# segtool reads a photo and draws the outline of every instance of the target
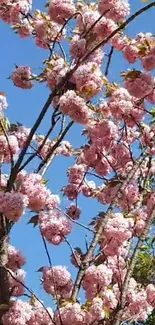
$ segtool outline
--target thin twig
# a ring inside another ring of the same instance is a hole
[[[40,303],[47,313],[52,322],[54,322],[54,321],[48,310],[45,306],[44,304],[31,289],[23,283],[23,282],[16,278],[10,270],[11,269],[9,269],[5,267],[4,267],[5,269],[14,280],[25,288],[31,295],[32,296]]]
[[[76,298],[79,291],[81,282],[88,264],[88,262],[92,254],[98,243],[103,232],[104,227],[108,220],[111,213],[112,208],[116,201],[117,197],[120,192],[124,190],[131,180],[140,166],[143,162],[146,157],[146,153],[142,155],[144,156],[140,156],[138,163],[136,164],[135,165],[129,174],[126,180],[118,190],[116,193],[115,197],[112,201],[107,210],[105,214],[104,212],[104,218],[101,219],[100,226],[98,230],[94,236],[92,240],[88,250],[83,261],[83,265],[86,267],[80,268],[80,269],[77,275],[71,297],[72,297],[73,300],[76,301]],[[106,214],[106,218],[105,216]]]
[[[112,59],[112,57],[114,50],[113,46],[111,46],[111,48],[110,52],[108,56],[108,60],[106,65],[105,74],[106,78],[108,76],[110,64]]]
[[[122,312],[122,308],[124,308],[125,304],[126,293],[128,288],[129,281],[131,277],[135,266],[137,254],[143,243],[143,241],[148,233],[149,230],[155,215],[155,209],[154,207],[151,213],[146,222],[145,230],[144,230],[142,234],[139,238],[133,252],[128,269],[123,284],[123,288],[121,296],[121,300],[120,300],[118,316],[119,316],[117,319],[116,318],[112,324],[113,325],[119,325],[121,321],[120,316],[121,318]],[[121,315],[119,315],[120,312]]]
[[[18,170],[22,162],[28,147],[36,131],[40,124],[48,109],[51,103],[53,97],[53,93],[51,94],[50,94],[38,117],[36,121],[31,129],[31,130],[27,138],[25,145],[21,151],[21,152],[16,163],[12,169],[11,172],[10,177],[8,181],[7,189],[8,191],[11,190],[13,184],[15,180],[16,176],[18,172]]]
[[[109,35],[104,39],[101,41],[90,50],[89,53],[85,54],[83,58],[80,61],[80,63],[82,63],[86,60],[87,60],[90,55],[95,51],[102,46],[103,46],[114,36],[120,31],[123,29],[131,22],[140,15],[154,6],[155,6],[155,1],[153,1],[153,2],[143,7],[137,11],[132,15],[116,29]]]
[[[47,246],[46,241],[43,235],[41,235],[42,237],[43,243],[45,248],[46,254],[49,262],[50,268],[52,266],[52,262],[51,259]]]
[[[45,144],[47,139],[53,130],[55,126],[59,119],[58,117],[57,120],[53,122],[53,118],[52,120],[52,124],[43,140],[41,144],[36,151],[36,152],[31,155],[23,164],[19,169],[18,172],[19,172],[25,168],[30,162],[31,161],[37,156],[38,156],[39,153],[43,148]]]
[[[60,48],[62,54],[65,61],[67,61],[67,60],[66,56],[65,51],[61,43],[62,42],[58,42],[58,44]]]
[[[78,266],[79,268],[80,266],[80,265],[75,253],[74,250],[72,246],[66,237],[67,236],[63,236],[65,241],[68,245],[71,251]]]
[[[52,48],[50,50],[50,55],[49,59],[50,59],[53,53],[54,48],[58,38],[62,33],[65,27],[71,19],[72,19],[78,15],[82,16],[81,12],[76,12],[76,13],[69,17],[64,23],[60,30],[57,34],[53,41]]]
[[[103,17],[104,15],[105,17],[106,13],[107,13],[111,10],[109,9],[108,9],[95,21],[85,33],[81,35],[82,38],[86,38],[86,37],[96,25]]]
[[[71,221],[79,226],[80,226],[93,233],[95,233],[92,229],[85,225],[71,218],[67,213],[63,212],[64,215]],[[60,211],[61,212],[63,211],[59,208],[57,207],[56,206],[56,210]]]
[[[58,303],[58,296],[56,284],[54,274],[53,267],[49,252],[48,251],[47,245],[45,240],[42,234],[43,243],[45,248],[46,253],[51,269],[52,273],[52,277],[54,288],[54,292],[57,304],[58,314],[59,312],[59,317],[61,325],[63,325],[62,319],[61,316],[60,309]]]
[[[58,147],[61,142],[71,127],[74,123],[74,121],[70,121],[66,127],[63,131],[56,143],[55,143],[51,149],[48,153],[45,159],[41,162],[36,170],[36,173],[39,173],[44,166],[44,165],[48,164],[48,163],[54,152]],[[47,166],[48,168],[48,165]]]

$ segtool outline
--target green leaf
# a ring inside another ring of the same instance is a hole
[[[48,180],[43,179],[42,181],[41,179],[41,184],[47,184],[48,182]]]
[[[33,225],[35,228],[38,224],[38,220],[39,216],[38,215],[34,215],[36,216],[31,217],[27,224],[33,224]]]
[[[150,122],[151,125],[154,125],[155,123],[155,118],[153,118]]]

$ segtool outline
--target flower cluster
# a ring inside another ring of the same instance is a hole
[[[51,193],[49,189],[47,189],[42,178],[39,174],[33,173],[22,173],[18,174],[17,183],[18,189],[22,194],[27,196],[29,200],[29,202],[28,206],[31,210],[35,211],[39,211],[46,207],[51,206],[54,208],[58,203],[59,205],[59,198]]]
[[[31,79],[31,71],[30,67],[26,66],[17,66],[12,73],[11,78],[15,86],[18,87],[25,89],[31,89],[33,85]]]
[[[43,275],[42,280],[44,289],[47,293],[51,294],[55,297],[57,298],[59,296],[65,298],[69,297],[70,294],[72,289],[73,284],[72,282],[70,273],[67,271],[66,267],[60,266],[54,266],[52,267],[44,267],[43,270]]]
[[[92,115],[91,112],[84,99],[76,94],[76,92],[72,90],[68,90],[64,95],[60,97],[59,104],[60,110],[63,114],[67,115],[75,121],[82,124],[87,124]]]
[[[19,220],[20,217],[23,213],[26,207],[28,206],[29,202],[28,197],[25,195],[19,192],[6,192],[0,191],[0,213],[4,214],[6,218],[10,220],[15,222]]]
[[[19,250],[13,246],[9,245],[8,248],[8,259],[7,264],[6,266],[10,269],[14,271],[15,271],[19,268],[25,264],[25,258],[24,258]]]
[[[40,212],[39,215],[39,222],[40,230],[42,234],[46,239],[49,242],[55,245],[57,245],[64,240],[64,237],[70,233],[72,228],[72,225],[70,220],[66,217],[58,210],[50,210],[47,212]]]

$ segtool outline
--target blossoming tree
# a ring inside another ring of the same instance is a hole
[[[0,277],[0,325],[116,325],[134,323],[155,324],[154,310],[155,306],[155,290],[153,273],[155,272],[154,241],[155,195],[155,108],[151,106],[155,103],[155,36],[150,33],[138,33],[132,39],[126,32],[126,26],[143,14],[155,9],[155,1],[150,2],[136,12],[130,14],[130,5],[127,0],[100,0],[93,3],[89,2],[66,0],[52,0],[45,5],[45,12],[31,9],[31,0],[0,0],[0,18],[5,22],[22,38],[30,37],[34,39],[35,45],[45,50],[45,58],[41,72],[37,75],[33,74],[33,67],[25,66],[15,66],[10,78],[15,87],[23,88],[27,92],[38,83],[45,83],[49,90],[49,96],[33,126],[28,128],[20,123],[14,124],[4,116],[4,109],[8,106],[4,93],[0,93]],[[24,266],[26,260],[18,248],[10,244],[11,231],[22,217],[25,211],[30,225],[38,228],[50,264],[40,267],[42,288],[54,301],[49,308],[26,284]],[[66,201],[66,207],[62,209],[60,197],[50,189],[45,179],[46,171],[58,156],[72,157],[73,164],[67,170],[68,183],[61,189]],[[65,265],[54,265],[49,253],[47,243],[57,246],[67,244],[71,252]],[[109,79],[109,69],[116,52],[120,52],[131,68],[123,72],[120,66],[121,82]],[[78,238],[78,228],[83,227],[89,234],[85,252],[82,247],[73,247],[69,237],[74,227]],[[77,148],[66,140],[66,135],[77,123],[81,128],[83,144]],[[85,196],[90,217],[89,224],[80,222],[81,211],[79,198]],[[39,134],[39,127],[48,111],[51,111],[51,122],[44,135]],[[89,200],[97,201],[102,211],[92,216],[89,208]],[[67,267],[70,262],[77,271],[74,279]],[[132,68],[135,61],[140,68]],[[56,128],[57,136],[52,135]]]

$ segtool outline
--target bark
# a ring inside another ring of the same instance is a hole
[[[0,218],[1,218],[0,223],[1,223],[0,228],[0,325],[2,325],[2,317],[7,310],[8,308],[10,298],[9,289],[8,279],[8,275],[7,271],[4,266],[6,265],[8,257],[8,233],[7,228],[6,221],[5,217],[1,215]]]

